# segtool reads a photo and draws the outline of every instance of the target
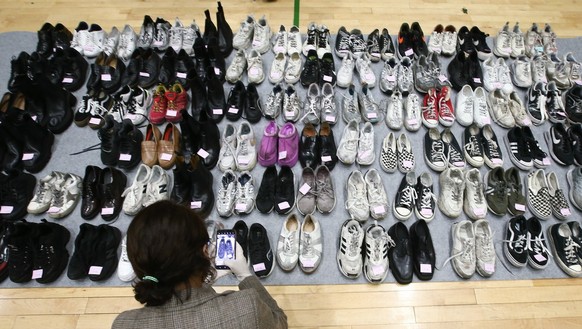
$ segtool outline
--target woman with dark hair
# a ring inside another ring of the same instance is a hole
[[[128,257],[138,278],[134,285],[135,299],[146,306],[140,309],[125,311],[116,318],[113,324],[112,329],[129,328],[149,329],[154,328],[205,328],[287,328],[287,316],[262,285],[256,276],[251,274],[241,246],[236,245],[236,260],[224,260],[226,264],[239,281],[239,291],[218,293],[209,284],[217,275],[208,252],[209,237],[204,221],[189,209],[169,201],[160,201],[140,211],[129,226],[127,234],[127,249]]]

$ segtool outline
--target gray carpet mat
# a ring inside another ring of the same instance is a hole
[[[345,186],[349,174],[357,168],[364,173],[371,168],[375,168],[381,173],[391,205],[403,175],[399,172],[388,174],[381,170],[378,160],[382,139],[390,132],[383,120],[374,126],[375,132],[376,160],[372,166],[363,167],[342,165],[339,161],[332,173],[337,199],[335,210],[329,215],[314,214],[322,225],[324,246],[322,263],[313,274],[305,274],[297,267],[291,272],[285,272],[276,266],[271,275],[262,281],[268,285],[340,284],[367,283],[363,275],[354,280],[345,278],[339,271],[336,261],[340,226],[349,216],[344,206],[346,198]],[[40,173],[34,174],[38,180],[54,170],[74,173],[82,177],[87,165],[103,166],[99,157],[99,151],[86,152],[80,155],[69,155],[99,142],[96,132],[88,127],[80,128],[74,125],[56,137],[51,161]],[[494,233],[497,261],[495,274],[490,279],[484,279],[476,274],[469,280],[501,280],[559,278],[567,277],[552,260],[545,270],[534,270],[529,267],[515,268],[503,257],[502,244],[509,215],[498,217],[490,213],[487,217]],[[10,72],[10,60],[22,51],[33,52],[36,47],[36,34],[28,32],[10,32],[0,34],[0,79],[2,92],[7,92],[7,83]],[[464,212],[458,219],[452,220],[443,215],[437,209],[435,219],[428,224],[435,245],[437,266],[441,266],[450,254],[451,224],[467,218]],[[268,231],[272,249],[276,248],[277,239],[286,216],[273,213],[265,215],[255,209],[251,214],[240,218],[235,215],[227,219],[220,218],[214,208],[210,218],[221,222],[227,228],[232,227],[237,220],[242,218],[249,226],[256,222],[263,224]],[[429,172],[433,178],[435,195],[439,193],[438,174],[430,169],[423,161],[423,139],[427,128],[422,128],[414,134],[403,129],[395,134],[407,133],[412,142],[416,160],[416,173]],[[57,281],[49,285],[53,287],[116,286],[128,286],[131,284],[120,281],[115,274],[110,279],[100,282],[86,280],[72,281],[64,273]],[[53,220],[68,228],[73,235],[68,245],[69,253],[73,253],[74,239],[79,231],[79,225],[85,222],[80,215],[80,205],[72,214],[62,220]],[[582,60],[582,38],[557,40],[560,57],[571,50],[578,60]],[[432,281],[461,281],[449,264],[440,270],[436,270]],[[553,163],[545,172],[555,171],[563,189],[567,190],[566,173],[568,169]],[[543,149],[548,150],[542,133],[550,128],[550,123],[532,129]],[[125,234],[132,217],[122,214],[113,224]],[[258,144],[268,120],[263,119],[252,127]],[[256,192],[260,184],[264,168],[257,164],[251,173],[254,178]],[[273,85],[266,79],[258,88],[264,103]],[[6,279],[0,287],[38,287],[42,285],[34,281],[24,284],[15,284]],[[340,119],[333,129],[335,140],[338,145],[345,125]],[[387,218],[378,222],[387,230],[397,221],[391,212]],[[274,56],[270,51],[263,56],[266,75]],[[341,110],[341,99],[346,90],[335,87],[337,108]],[[463,127],[456,123],[452,128],[455,136],[461,144]],[[212,170],[214,177],[214,192],[218,192],[218,182],[221,176],[220,170],[216,168]],[[507,131],[496,124],[492,124],[500,142]],[[377,87],[372,90],[377,102],[388,98]],[[506,147],[502,146],[504,157],[504,169],[512,166]],[[232,277],[221,278],[217,283],[229,285],[237,283]],[[297,185],[302,169],[298,162],[293,168]],[[554,218],[542,222],[544,229],[561,221]],[[440,57],[441,66],[444,73],[450,59]],[[383,63],[374,63],[373,69],[379,77]],[[572,220],[579,220],[581,212],[573,207]],[[26,220],[37,222],[46,217],[29,215]],[[303,100],[305,97],[306,89],[297,84],[297,89]],[[89,222],[95,226],[104,223],[99,216]],[[87,91],[84,87],[75,93],[79,100]],[[135,173],[135,169],[126,173],[130,185]],[[405,222],[407,228],[417,219],[413,216]],[[396,282],[390,272],[384,282]],[[225,83],[224,87],[226,96],[232,85]],[[480,169],[483,178],[489,168],[485,166]],[[342,61],[335,57],[336,72]],[[359,85],[357,74],[354,74],[354,85]],[[221,132],[226,123],[226,119],[219,124]],[[332,36],[330,42],[333,48],[336,36]],[[298,122],[297,127],[300,132],[304,125]],[[234,56],[234,51],[227,61],[227,66]],[[518,90],[521,96],[525,95],[525,90]],[[522,180],[527,173],[520,171]],[[371,223],[370,218],[363,229]],[[277,119],[281,126],[283,119]],[[527,219],[532,215],[528,210]],[[488,38],[491,47],[493,40]],[[246,73],[243,78],[246,85]],[[414,282],[420,281],[415,277]]]

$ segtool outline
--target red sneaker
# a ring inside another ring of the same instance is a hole
[[[451,100],[451,89],[447,86],[443,86],[440,91],[438,95],[438,110],[439,122],[444,126],[448,127],[452,126],[455,120],[454,109]]]
[[[428,128],[433,128],[437,127],[439,120],[437,109],[437,105],[438,97],[436,90],[437,89],[431,88],[425,96],[423,101],[422,118],[423,124]]]
[[[165,96],[168,101],[166,116],[165,117],[168,122],[178,122],[182,120],[182,110],[186,110],[188,103],[188,96],[182,85],[178,82],[176,82],[169,91],[166,91]]]
[[[168,101],[166,98],[166,94],[167,90],[163,84],[159,84],[156,88],[154,92],[153,101],[151,109],[149,115],[149,119],[151,123],[156,124],[161,124],[165,120],[166,116]]]

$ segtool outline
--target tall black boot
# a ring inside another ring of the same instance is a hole
[[[219,49],[224,58],[228,57],[232,51],[233,48],[232,43],[233,37],[233,33],[231,28],[225,18],[223,8],[220,1],[218,1],[218,10],[216,15],[217,21],[218,37],[217,35]]]
[[[212,174],[205,166],[198,155],[194,154],[191,158],[189,165],[188,172],[191,178],[191,187],[190,204],[191,208],[203,218],[208,217],[214,205],[215,200],[213,190],[213,178]]]

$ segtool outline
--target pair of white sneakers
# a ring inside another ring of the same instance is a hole
[[[165,170],[156,164],[151,168],[142,163],[138,168],[133,179],[132,185],[126,188],[121,197],[125,197],[122,209],[128,215],[132,216],[138,213],[141,209],[161,200],[166,200],[170,198],[170,183],[169,178]]]
[[[375,159],[374,127],[371,122],[366,122],[360,130],[359,123],[355,120],[351,120],[345,128],[337,150],[337,154],[338,158],[342,163],[350,165],[356,162],[361,165],[371,165]]]
[[[249,83],[258,84],[262,83],[265,78],[265,73],[263,61],[260,52],[251,49],[248,53],[243,49],[239,49],[236,54],[235,57],[227,69],[225,76],[225,79],[229,82],[233,84],[242,79],[242,75],[247,71],[248,81]]]
[[[248,121],[242,121],[238,129],[237,130],[233,124],[228,123],[223,131],[221,142],[221,147],[219,155],[218,165],[221,171],[225,172],[228,170],[251,171],[255,166],[257,161],[256,140],[252,126]]]
[[[352,218],[361,222],[365,222],[370,216],[377,220],[385,218],[388,214],[389,210],[388,205],[388,199],[383,181],[379,173],[376,169],[372,168],[364,175],[358,170],[353,171],[348,178],[346,186],[347,194],[347,198],[345,206]]]
[[[266,53],[270,49],[272,33],[264,15],[260,20],[255,20],[253,16],[249,15],[246,20],[242,22],[238,32],[233,36],[233,48],[238,49],[238,50],[251,48],[262,54]]]
[[[282,225],[281,232],[278,240],[276,256],[278,265],[285,271],[292,271],[299,262],[301,270],[306,273],[312,273],[317,269],[322,259],[323,245],[322,229],[318,220],[310,214],[305,216],[303,223],[301,223],[296,214],[290,214]]]

